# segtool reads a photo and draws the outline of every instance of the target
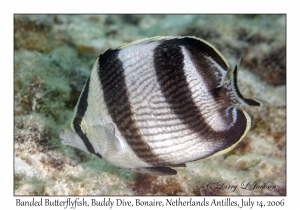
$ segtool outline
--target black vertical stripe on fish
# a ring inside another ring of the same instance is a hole
[[[88,95],[89,89],[90,77],[89,77],[86,83],[83,91],[79,99],[76,113],[76,117],[84,118],[83,117],[87,109],[88,105]]]
[[[80,97],[77,108],[76,115],[73,121],[73,126],[75,131],[80,137],[84,143],[84,144],[89,152],[96,155],[101,158],[103,157],[99,154],[98,153],[96,154],[94,149],[91,143],[87,137],[86,134],[84,134],[81,128],[81,124],[83,117],[84,116],[88,106],[88,97],[89,89],[90,77],[89,77],[86,83],[83,91]]]
[[[178,43],[185,47],[185,46],[190,44],[188,39],[184,39],[180,40],[168,40],[163,42],[158,46],[156,48],[154,52],[154,63],[157,79],[161,89],[161,91],[172,111],[181,121],[184,124],[191,130],[198,134],[200,140],[204,138],[209,144],[213,145],[211,155],[221,148],[226,148],[237,142],[244,133],[247,127],[247,120],[243,112],[237,109],[236,110],[236,120],[235,125],[230,127],[228,130],[220,131],[215,131],[207,124],[198,107],[193,100],[191,89],[190,91],[188,83],[184,70],[184,56]],[[207,75],[203,77],[207,86],[211,86],[211,79]],[[224,106],[224,108],[219,108],[221,114],[225,117],[226,109],[231,106]],[[232,114],[226,118],[230,124],[234,120]],[[199,48],[196,55],[194,54],[195,57],[199,56],[203,59],[203,54],[199,54]],[[193,51],[189,51],[190,53],[194,53]],[[197,48],[197,45],[192,47]],[[201,43],[199,47],[203,46]],[[191,44],[197,44],[196,42]],[[201,70],[205,72],[205,69]],[[201,53],[203,50],[200,49]]]
[[[184,38],[185,39],[180,39],[179,44],[183,45],[188,51],[191,54],[192,60],[197,69],[199,73],[206,83],[206,87],[213,89],[219,86],[220,80],[221,78],[216,77],[215,73],[219,71],[219,70],[214,67],[207,57],[208,57],[215,61],[220,67],[226,71],[228,71],[228,68],[226,64],[219,54],[215,51],[209,46],[205,43],[197,40],[196,39]]]
[[[228,67],[224,60],[215,49],[204,42],[196,39],[188,38],[182,38],[184,39],[180,39],[180,44],[182,43],[183,45],[188,46],[189,46],[190,51],[194,46],[196,50],[194,51],[198,50],[196,54],[199,56],[200,55],[209,56],[225,70],[228,70]]]
[[[80,123],[81,125],[82,118],[78,117],[75,117],[73,121],[73,126],[75,131],[78,135],[83,141],[88,151],[92,154],[94,154],[101,158],[103,157],[97,153],[98,154],[96,154],[94,149],[92,145],[86,135],[87,134],[84,134],[81,128],[81,127]]]
[[[228,71],[226,63],[224,61],[216,51],[215,51],[209,46],[203,42],[200,42],[194,39],[185,38],[180,40],[180,44],[184,45],[191,55],[193,63],[194,63],[198,70],[198,72],[205,80],[211,94],[217,94],[222,100],[223,104],[226,101],[228,105],[232,102],[234,102],[230,100],[236,100],[233,98],[231,98],[226,95],[226,91],[222,88],[216,87],[218,83],[218,80],[214,74],[217,70],[211,64],[207,59],[206,56],[210,57],[212,59],[221,66],[224,70]],[[252,99],[247,99],[242,96],[238,88],[237,83],[237,65],[233,72],[233,85],[237,95],[240,99],[244,100],[248,105],[255,106],[260,106],[261,104],[256,101]],[[219,90],[222,94],[218,93]]]
[[[152,149],[144,140],[141,133],[137,127],[134,119],[129,99],[129,95],[125,79],[124,71],[122,61],[118,59],[118,50],[107,50],[104,54],[100,55],[99,60],[99,64],[98,75],[101,83],[104,96],[104,100],[107,106],[109,114],[128,144],[136,155],[142,160],[153,166],[157,166],[165,162],[159,158],[156,154],[154,154]]]

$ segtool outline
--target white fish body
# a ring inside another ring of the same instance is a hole
[[[70,125],[60,135],[63,143],[93,154],[116,166],[143,172],[159,174],[177,174],[171,167],[185,166],[185,163],[225,153],[232,149],[246,134],[250,128],[252,118],[245,112],[236,108],[241,105],[249,105],[260,106],[261,102],[251,99],[244,99],[237,87],[237,66],[233,72],[231,78],[227,79],[229,72],[227,62],[220,52],[209,43],[195,37],[153,37],[123,45],[118,48],[107,51],[99,57],[83,90],[74,111],[74,115]]]

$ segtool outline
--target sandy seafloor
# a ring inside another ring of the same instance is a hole
[[[286,15],[281,15],[14,15],[14,191],[15,195],[286,195],[286,27]],[[158,176],[138,174],[132,171],[115,167],[92,155],[62,144],[58,134],[68,124],[82,88],[97,57],[109,48],[114,48],[123,43],[159,35],[183,36],[188,35],[197,36],[210,42],[223,53],[232,68],[241,57],[241,65],[238,75],[238,84],[243,95],[248,98],[259,98],[265,101],[265,107],[243,107],[253,118],[251,130],[238,146],[227,154],[201,161],[188,163],[186,168],[177,168],[178,174],[174,176]],[[219,188],[214,185],[208,188],[206,183],[219,183]],[[251,190],[255,183],[265,187]],[[249,183],[249,189],[243,189],[241,185]],[[267,190],[266,186],[273,186]]]

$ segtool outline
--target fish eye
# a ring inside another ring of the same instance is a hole
[[[84,118],[79,117],[75,117],[73,121],[72,121],[70,125],[73,131],[76,132],[76,130],[81,130],[85,135],[88,131],[88,127],[85,120],[84,119]]]
[[[85,122],[84,118],[75,117],[73,121],[70,124],[70,126],[73,132],[76,132],[76,130],[80,129],[85,135],[88,131],[88,127],[86,121]],[[77,127],[78,126],[80,127]]]
[[[85,122],[84,118],[82,118],[81,124],[80,124],[82,132],[86,134],[88,131],[88,127],[86,121]]]

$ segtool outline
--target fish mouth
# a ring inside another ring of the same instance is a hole
[[[67,144],[71,142],[70,140],[70,136],[71,137],[73,136],[73,132],[71,126],[69,125],[63,129],[60,133],[59,137],[62,141],[63,144]]]
[[[62,130],[59,136],[62,141],[61,142],[61,143],[66,144],[67,144],[68,140],[67,142],[66,133],[66,131],[64,130]]]
[[[63,130],[61,132],[59,136],[62,141],[60,142],[63,144],[68,145],[72,145],[72,138],[74,135],[72,131],[68,126],[67,128],[66,128]]]

